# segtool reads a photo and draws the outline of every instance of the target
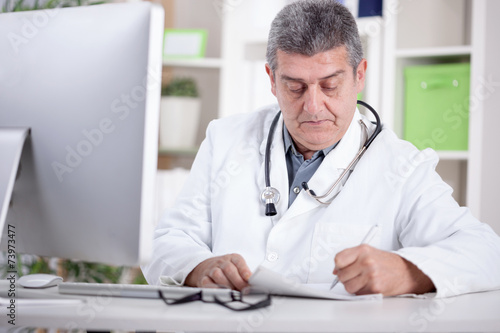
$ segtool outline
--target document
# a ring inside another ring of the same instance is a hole
[[[346,291],[342,283],[339,283],[330,291],[330,283],[320,284],[301,284],[291,280],[269,269],[262,266],[259,266],[252,275],[249,280],[249,283],[252,287],[264,289],[274,295],[294,296],[312,298],[316,298],[338,300],[382,300],[382,294],[360,295],[360,296],[351,294]],[[332,274],[332,281],[334,277]]]

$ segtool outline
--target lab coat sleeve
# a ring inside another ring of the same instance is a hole
[[[211,125],[207,131],[207,137],[202,144],[193,164],[188,178],[173,208],[167,210],[158,223],[154,234],[152,259],[148,265],[141,267],[148,284],[168,284],[183,285],[188,274],[200,263],[213,256],[211,249],[212,236],[210,198],[212,159]]]
[[[434,152],[425,151],[420,153],[428,158],[422,158],[423,162],[418,164],[408,178],[401,190],[403,201],[397,220],[400,221],[396,226],[402,248],[395,252],[414,264],[433,281],[437,292],[436,297],[446,297],[465,293],[496,289],[500,288],[500,238],[488,225],[480,222],[474,218],[468,208],[459,207],[451,195],[452,191],[451,187],[444,183],[435,170],[438,159]]]

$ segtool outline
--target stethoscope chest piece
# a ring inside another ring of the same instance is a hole
[[[276,207],[274,205],[278,203],[280,199],[280,195],[279,191],[275,188],[268,186],[263,191],[261,195],[261,199],[264,204],[265,204],[266,208],[265,212],[266,216],[273,216],[277,214]]]

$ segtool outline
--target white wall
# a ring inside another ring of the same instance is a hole
[[[499,193],[500,187],[500,132],[499,128],[500,124],[500,67],[499,63],[500,55],[500,44],[498,34],[500,30],[500,26],[498,15],[500,12],[500,1],[490,0],[484,0],[485,10],[484,12],[485,18],[482,22],[476,22],[484,25],[484,49],[483,53],[478,55],[484,62],[483,67],[479,69],[477,74],[483,77],[485,83],[477,95],[478,99],[482,99],[483,108],[478,111],[482,113],[482,124],[481,139],[482,143],[481,162],[477,181],[481,183],[480,194],[481,199],[479,215],[481,220],[489,224],[500,234],[500,197]]]

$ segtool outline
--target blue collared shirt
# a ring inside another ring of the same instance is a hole
[[[290,207],[302,189],[302,182],[308,182],[319,167],[328,153],[335,148],[338,142],[324,149],[315,152],[311,158],[307,160],[304,160],[304,156],[296,150],[294,143],[285,125],[283,127],[283,132],[284,144],[289,184],[289,198],[288,207]]]

